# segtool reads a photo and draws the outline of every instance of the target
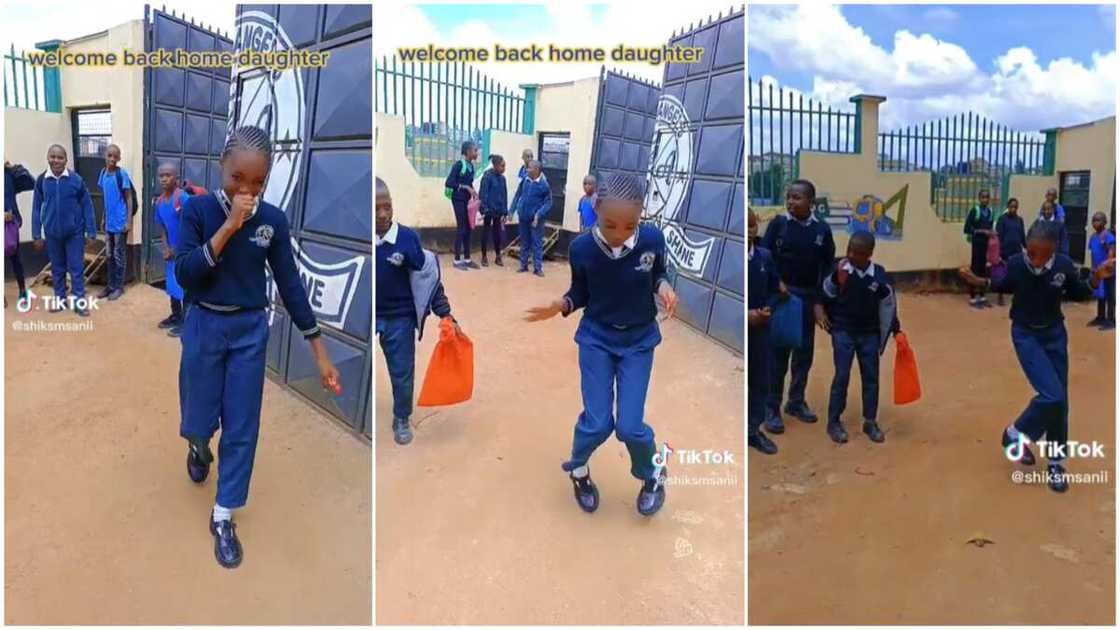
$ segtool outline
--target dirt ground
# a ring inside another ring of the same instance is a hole
[[[887,436],[885,444],[875,445],[860,431],[859,372],[854,368],[845,418],[851,441],[839,447],[826,436],[824,421],[832,369],[830,340],[818,330],[815,361],[807,398],[822,420],[812,426],[787,417],[785,433],[774,437],[781,452],[769,457],[752,451],[748,468],[749,532],[748,620],[750,624],[1113,624],[1115,617],[1115,442],[1114,335],[1084,326],[1095,314],[1095,304],[1067,304],[1064,309],[1070,334],[1071,440],[1104,442],[1106,459],[1073,459],[1066,466],[1071,473],[1107,472],[1107,483],[1073,485],[1065,495],[1056,495],[1044,485],[1013,485],[1013,465],[1000,453],[1000,430],[1017,416],[1033,394],[1011,348],[1007,307],[975,312],[961,295],[901,296],[900,318],[916,352],[924,397],[910,406],[892,404],[894,343],[882,361],[880,424]],[[984,538],[993,544],[969,542]]]
[[[216,563],[207,523],[216,487],[216,463],[203,487],[191,483],[185,473],[185,443],[179,436],[177,377],[180,345],[154,325],[169,311],[163,291],[135,284],[120,301],[103,303],[92,315],[93,332],[14,332],[12,321],[80,322],[76,314],[16,313],[14,283],[8,283],[5,334],[6,548],[5,621],[10,624],[369,624],[371,620],[371,448],[271,380],[265,384],[263,420],[249,503],[235,516],[246,553],[238,570],[224,570]]]
[[[376,607],[378,624],[743,624],[743,361],[675,320],[662,324],[663,343],[657,348],[646,419],[673,449],[725,449],[733,453],[733,465],[669,464],[670,475],[734,477],[734,485],[669,487],[664,509],[649,520],[635,511],[639,482],[630,476],[627,449],[612,436],[589,462],[602,499],[597,513],[580,512],[560,463],[569,455],[574,424],[581,408],[576,347],[573,338],[579,316],[531,324],[519,320],[525,309],[563,294],[570,279],[566,264],[546,263],[544,279],[514,272],[515,265],[468,271],[452,270],[444,257],[444,281],[454,314],[475,344],[475,389],[472,401],[447,408],[417,408],[415,438],[409,446],[396,446],[391,434],[391,392],[383,355],[376,358]],[[438,334],[432,318],[417,353],[417,392]]]

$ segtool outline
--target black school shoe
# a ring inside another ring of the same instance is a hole
[[[778,453],[778,448],[775,443],[771,440],[762,431],[754,431],[748,437],[748,445],[767,455],[772,455]]]
[[[848,435],[841,422],[839,421],[830,421],[827,425],[827,432],[830,438],[835,442],[839,444],[845,444],[848,440]]]
[[[651,516],[658,512],[664,504],[665,498],[665,482],[667,478],[667,468],[662,468],[657,478],[644,481],[637,498],[636,503],[638,512],[644,516]]]
[[[393,423],[394,441],[400,445],[406,445],[412,441],[413,435],[409,425],[409,419],[402,419],[394,418]]]
[[[200,484],[204,482],[208,475],[210,465],[213,460],[213,455],[208,444],[200,445],[193,442],[189,442],[187,461],[187,470],[189,478],[195,483]]]
[[[211,512],[209,527],[210,532],[214,538],[214,552],[216,560],[223,568],[232,569],[240,566],[243,556],[243,548],[236,534],[236,526],[231,519],[215,523]]]
[[[100,299],[104,299],[108,297],[112,293],[112,289],[106,286],[96,297]]]
[[[171,328],[175,326],[179,323],[179,319],[173,314],[162,320],[157,324],[157,328],[162,329],[167,329]]]
[[[1105,321],[1104,319],[1098,316],[1099,317],[1095,317],[1086,324],[1087,327],[1101,326]]]
[[[880,443],[885,442],[885,435],[874,420],[865,420],[863,424],[862,430],[873,442]]]
[[[1022,455],[1018,461],[1018,463],[1027,466],[1031,466],[1035,465],[1036,461],[1034,456],[1028,445],[1024,444]],[[1006,455],[1006,448],[1016,441],[1009,435],[1006,428],[1002,431],[1001,442],[1005,455]]]
[[[589,472],[585,477],[576,477],[569,472],[569,477],[573,484],[574,495],[577,503],[584,512],[591,513],[595,512],[599,505],[599,493],[597,487],[591,479]]]
[[[1109,331],[1115,329],[1115,320],[1107,320],[1100,324],[1099,329],[1101,331]]]
[[[776,434],[780,434],[784,433],[784,423],[780,415],[774,412],[767,406],[766,413],[766,418],[764,422],[765,429],[771,433]]]
[[[795,403],[787,402],[784,409],[785,413],[794,417],[806,423],[816,423],[819,418],[815,415],[804,401]]]
[[[1062,465],[1058,463],[1052,462],[1048,464],[1048,485],[1052,491],[1063,493],[1067,491],[1069,487],[1068,481],[1065,478],[1066,471]]]

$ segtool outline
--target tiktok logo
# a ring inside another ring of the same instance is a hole
[[[1017,437],[1015,441],[1005,447],[1005,456],[1011,461],[1016,462],[1020,461],[1024,454],[1024,450],[1029,441],[1021,432]]]
[[[664,468],[669,460],[669,454],[673,452],[673,450],[667,442],[663,442],[658,452],[656,452],[652,457],[652,464],[658,469]]]

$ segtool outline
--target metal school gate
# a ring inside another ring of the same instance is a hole
[[[273,164],[263,198],[286,211],[292,230],[293,249],[311,304],[323,330],[323,342],[341,374],[343,396],[324,393],[310,348],[292,324],[270,277],[271,314],[267,362],[271,375],[362,434],[371,435],[372,223],[372,92],[371,5],[237,5],[236,47],[265,51],[294,49],[331,52],[325,67],[282,70],[238,69],[230,94],[233,125],[255,125],[270,130],[275,142]]]
[[[704,48],[701,64],[670,64],[666,69],[662,89],[615,72],[604,72],[600,93],[591,171],[603,174],[614,171],[633,172],[647,176],[646,219],[655,223],[665,232],[676,289],[681,299],[679,315],[684,321],[734,351],[743,353],[744,295],[744,81],[744,11],[726,15],[672,38],[669,44]]]

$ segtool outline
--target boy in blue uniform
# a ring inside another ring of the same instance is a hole
[[[164,244],[162,250],[162,255],[165,262],[165,289],[170,299],[171,315],[160,322],[157,327],[168,330],[168,336],[177,337],[181,335],[183,291],[175,278],[175,251],[179,241],[179,217],[182,205],[188,197],[184,191],[178,188],[178,172],[175,164],[164,162],[158,168],[157,175],[162,193],[153,200],[156,222],[163,227],[164,235]]]
[[[50,261],[55,300],[49,308],[52,313],[61,312],[67,299],[66,290],[67,273],[69,273],[73,297],[72,308],[80,316],[88,316],[89,312],[85,305],[85,289],[83,272],[85,239],[96,239],[96,228],[91,197],[81,177],[67,169],[67,151],[59,144],[49,146],[47,157],[49,169],[37,178],[34,190],[32,216],[32,232],[35,250],[42,251],[44,247],[43,234]]]
[[[1026,254],[1017,254],[1009,260],[1007,273],[1002,282],[992,283],[991,279],[981,278],[966,268],[959,269],[960,276],[972,286],[992,288],[1014,294],[1010,311],[1012,342],[1019,361],[1028,380],[1037,393],[1018,418],[1001,433],[1001,444],[1008,457],[1028,466],[1034,465],[1036,459],[1027,444],[1046,435],[1048,456],[1048,486],[1056,492],[1065,492],[1068,488],[1063,462],[1067,448],[1069,403],[1068,376],[1068,339],[1061,307],[1063,297],[1086,301],[1102,280],[1113,275],[1115,259],[1108,260],[1095,270],[1087,282],[1080,279],[1077,268],[1069,257],[1057,251],[1060,236],[1055,224],[1050,222],[1036,222],[1028,233]]]
[[[578,207],[580,222],[580,232],[586,231],[596,224],[597,217],[595,212],[596,198],[595,192],[597,185],[596,176],[588,174],[583,180],[583,184],[584,196],[580,199]]]
[[[1107,216],[1102,212],[1096,212],[1091,219],[1094,232],[1089,238],[1089,246],[1091,257],[1092,270],[1095,271],[1108,260],[1115,258],[1116,242],[1115,236],[1107,230]],[[1094,292],[1094,296],[1097,300],[1097,317],[1089,322],[1089,326],[1097,325],[1103,331],[1115,329],[1115,277],[1110,276],[1098,285]]]
[[[541,171],[541,164],[535,160],[530,160],[526,178],[521,181],[515,194],[512,206],[517,212],[519,224],[520,262],[519,273],[527,272],[529,256],[531,250],[534,266],[534,274],[539,277],[543,277],[543,232],[545,219],[552,206],[552,194],[548,183]]]
[[[1039,217],[1035,220],[1035,224],[1044,223],[1051,224],[1058,239],[1058,252],[1067,256],[1069,255],[1069,249],[1068,234],[1064,222],[1057,217],[1056,212],[1056,204],[1048,200],[1043,203],[1041,208]]]
[[[863,430],[873,442],[882,443],[885,438],[877,423],[879,380],[879,362],[881,343],[880,312],[881,302],[892,295],[891,284],[883,267],[871,261],[876,240],[872,233],[864,231],[852,235],[849,242],[846,258],[839,261],[831,275],[825,278],[823,288],[832,338],[835,372],[830,391],[827,431],[832,441],[842,444],[849,440],[841,419],[846,406],[848,387],[853,358],[857,358],[859,362],[863,404]],[[899,330],[898,319],[895,315],[890,329],[896,334]]]
[[[24,166],[5,161],[4,167],[5,181],[5,196],[4,217],[5,223],[15,222],[17,230],[22,227],[23,219],[18,207],[17,194],[22,192],[31,191],[35,188],[35,179]],[[19,251],[19,244],[17,239],[14,252],[11,256],[6,257],[16,278],[19,292],[19,300],[27,296],[24,270],[22,264]]]
[[[829,321],[820,301],[820,290],[824,277],[830,272],[835,256],[835,245],[830,227],[817,219],[812,212],[812,204],[815,197],[815,186],[807,180],[797,180],[789,185],[786,195],[787,216],[776,216],[768,225],[761,244],[774,258],[782,281],[790,293],[800,298],[803,304],[803,317],[802,345],[799,349],[774,348],[774,363],[765,426],[771,433],[780,434],[785,431],[781,415],[784,384],[787,371],[791,372],[788,399],[784,411],[806,423],[815,423],[817,419],[805,400],[805,392],[814,355],[815,334],[814,321],[826,330]]]
[[[996,223],[996,232],[999,240],[1001,260],[1005,263],[1014,255],[1025,252],[1026,236],[1024,221],[1019,213],[1019,201],[1015,198],[1010,198],[1007,203],[1007,208],[999,217]],[[1004,302],[1004,297],[1002,293],[998,293],[998,304],[1002,306]]]
[[[117,145],[111,144],[106,149],[105,160],[106,166],[99,174],[98,185],[102,192],[105,210],[105,228],[107,240],[107,285],[97,297],[115,300],[123,295],[123,286],[126,267],[126,243],[129,224],[134,211],[132,191],[133,185],[126,170],[118,165],[121,158],[121,152]]]
[[[213,456],[208,443],[221,427],[216,501],[209,522],[216,560],[224,568],[235,568],[242,561],[242,547],[232,520],[232,511],[246,504],[258,437],[269,331],[268,325],[265,264],[270,268],[274,282],[293,323],[310,344],[323,387],[340,395],[339,374],[328,355],[293,256],[288,222],[284,211],[260,199],[272,160],[272,139],[266,131],[246,125],[232,131],[221,155],[221,187],[214,193],[190,197],[181,209],[179,237],[174,272],[185,293],[187,308],[182,334],[182,352],[179,378],[182,415],[180,435],[188,440],[187,473],[198,484],[206,479]]]
[[[972,207],[967,214],[963,229],[965,240],[971,244],[971,253],[970,264],[972,272],[978,277],[987,277],[987,248],[989,238],[997,236],[994,230],[995,220],[994,212],[990,207],[990,192],[986,189],[981,189],[978,193],[978,204]],[[970,287],[970,306],[977,308],[986,308],[991,306],[986,297],[982,288]]]
[[[528,175],[529,164],[534,160],[534,152],[530,149],[524,149],[521,156],[523,164],[519,168],[518,174],[519,182],[525,179]]]
[[[376,334],[385,357],[393,392],[393,424],[394,440],[402,446],[412,441],[412,434],[409,424],[413,406],[416,332],[422,340],[424,319],[432,313],[455,322],[440,279],[438,260],[434,254],[423,249],[418,233],[393,221],[393,207],[390,192],[383,180],[377,177],[375,206],[376,300]]]
[[[778,275],[776,266],[769,251],[757,246],[758,218],[752,209],[748,213],[748,379],[748,445],[766,454],[775,454],[778,448],[761,430],[769,394],[773,350],[771,346],[769,321],[771,316],[770,301],[776,294],[789,297]]]
[[[463,270],[470,268],[477,269],[480,267],[471,261],[471,229],[467,207],[470,200],[477,198],[477,194],[473,187],[475,171],[473,163],[478,157],[478,145],[468,140],[461,145],[462,158],[454,163],[445,182],[445,187],[452,202],[457,229],[454,245],[454,267]]]
[[[541,321],[557,315],[569,316],[581,307],[585,309],[574,339],[578,345],[583,409],[576,426],[570,459],[561,465],[569,474],[578,506],[587,513],[597,510],[600,495],[590,477],[588,462],[596,448],[614,432],[630,453],[632,475],[643,482],[636,503],[641,515],[654,515],[664,504],[666,469],[653,463],[656,450],[653,430],[644,420],[645,403],[653,362],[654,348],[661,342],[655,298],[660,301],[671,318],[677,307],[677,297],[667,277],[665,240],[660,230],[651,225],[639,224],[644,196],[642,182],[631,175],[613,174],[600,184],[597,210],[600,221],[596,228],[575,238],[570,247],[571,287],[565,295],[547,305],[528,310],[526,321]]]
[[[503,266],[501,251],[505,218],[508,214],[507,187],[504,175],[506,164],[504,158],[500,155],[494,154],[490,156],[491,168],[484,172],[480,185],[479,196],[481,202],[483,218],[483,230],[481,238],[481,266],[488,267],[487,250],[488,237],[492,237],[494,244],[495,262],[496,266]]]

